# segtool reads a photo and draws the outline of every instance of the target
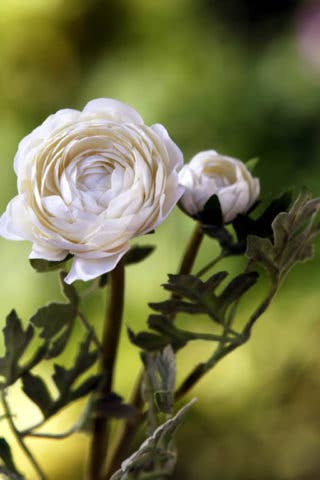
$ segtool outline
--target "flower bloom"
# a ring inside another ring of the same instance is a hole
[[[238,214],[246,213],[255,202],[259,196],[260,188],[259,180],[253,177],[245,165],[240,160],[218,154],[215,150],[211,150],[201,152],[195,155],[188,164],[183,167],[179,174],[180,182],[186,189],[180,201],[182,207],[186,212],[192,216],[200,212],[209,198],[215,194],[218,196],[222,212],[223,219],[225,223],[231,222]]]
[[[15,240],[28,240],[32,242],[31,259],[37,258],[55,261],[63,260],[70,253],[74,255],[71,269],[65,280],[68,284],[78,279],[89,280],[113,269],[130,247],[129,240],[153,230],[167,217],[183,193],[183,187],[179,185],[178,172],[183,164],[183,156],[162,125],[146,126],[138,113],[132,107],[112,99],[97,99],[89,102],[82,111],[64,109],[50,116],[20,142],[14,161],[14,167],[17,177],[18,195],[11,200],[0,220],[0,236]]]

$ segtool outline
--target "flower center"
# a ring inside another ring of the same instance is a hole
[[[111,175],[113,171],[114,167],[103,156],[99,155],[91,155],[80,162],[77,169],[77,175],[76,179],[77,187],[83,191],[105,191],[111,188]]]

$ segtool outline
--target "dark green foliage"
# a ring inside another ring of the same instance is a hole
[[[142,246],[136,245],[131,247],[129,251],[127,252],[123,258],[124,265],[128,265],[141,262],[145,259],[154,251],[155,247],[156,246],[150,245],[144,245]]]
[[[214,193],[207,201],[204,206],[202,211],[197,214],[196,217],[198,221],[205,225],[209,225],[222,226],[223,224],[223,218],[220,203],[218,196]]]
[[[214,222],[210,222],[208,217],[205,223],[201,218],[202,229],[206,235],[217,240],[226,256],[231,255],[239,255],[244,254],[246,249],[248,236],[253,235],[264,238],[272,238],[273,233],[272,226],[272,222],[279,213],[286,212],[289,208],[292,201],[292,197],[291,192],[286,192],[278,198],[272,201],[257,218],[252,218],[252,213],[259,204],[255,204],[247,214],[240,214],[233,220],[232,225],[235,235],[232,235],[228,229],[224,225]]]
[[[50,406],[52,402],[51,396],[44,381],[38,376],[34,375],[27,371],[22,378],[23,391],[39,408],[46,418],[49,414],[50,410]]]
[[[256,236],[249,236],[246,254],[250,259],[262,265],[270,274],[273,280],[278,282],[281,281],[290,269],[297,262],[304,261],[312,257],[313,252],[312,247],[312,243],[314,239],[320,232],[319,224],[315,223],[315,218],[320,208],[320,199],[312,199],[311,195],[306,191],[301,193],[298,198],[289,211],[280,213],[272,223],[273,239],[260,238]]]
[[[27,366],[22,367],[20,364],[20,360],[30,343],[34,335],[34,328],[30,324],[24,331],[21,321],[13,309],[6,318],[6,324],[3,330],[5,345],[5,355],[0,358],[0,375],[5,378],[6,385],[9,385],[15,382],[20,376],[26,367]],[[36,354],[28,364],[33,363],[36,356]]]
[[[226,272],[220,272],[210,277],[205,283],[193,275],[169,275],[169,283],[163,285],[164,288],[172,292],[177,296],[181,298],[185,297],[187,301],[176,299],[168,300],[157,303],[150,303],[151,308],[164,314],[176,314],[182,312],[191,313],[203,313],[207,314],[215,321],[221,324],[225,323],[225,316],[228,309],[237,301],[256,283],[259,275],[255,272],[250,272],[242,274],[233,279],[218,296],[215,292],[216,288],[219,286],[226,276]]]
[[[12,480],[23,480],[22,475],[18,471],[13,460],[11,449],[9,445],[6,440],[2,437],[0,437],[0,460],[3,462],[0,465],[0,474],[4,474],[8,478]]]
[[[39,273],[44,273],[53,271],[58,270],[64,268],[65,264],[69,260],[74,256],[70,254],[68,254],[65,259],[64,259],[60,261],[51,261],[40,259],[31,259],[30,262],[31,266]]]

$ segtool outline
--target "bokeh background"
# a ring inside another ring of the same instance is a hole
[[[100,97],[114,97],[130,104],[140,112],[147,123],[162,122],[184,153],[186,161],[197,151],[212,148],[245,160],[257,156],[261,159],[256,172],[261,177],[263,195],[274,195],[288,188],[305,185],[316,194],[320,194],[320,7],[319,1],[276,0],[69,0],[0,0],[0,208],[2,212],[16,190],[12,161],[19,140],[53,112],[64,107],[82,108],[89,99]],[[320,295],[320,253],[312,263],[298,266],[289,276],[275,302],[257,325],[250,343],[227,358],[191,392],[199,398],[178,436],[179,462],[174,478],[178,480],[314,480],[320,479]],[[127,324],[137,330],[145,325],[148,312],[147,302],[160,300],[164,295],[159,286],[166,278],[166,273],[176,271],[180,254],[192,230],[192,222],[176,210],[152,237],[140,241],[157,244],[157,251],[144,263],[128,268],[125,317]],[[37,308],[50,300],[61,298],[56,274],[35,274],[27,262],[28,244],[0,239],[1,290],[0,325],[13,306],[25,321]],[[50,480],[80,478],[87,449],[87,439],[80,434],[64,441],[29,441]],[[139,355],[123,334],[118,365],[117,391],[127,398],[139,365]],[[27,426],[39,417],[16,387],[9,396],[19,426]],[[188,347],[178,358],[179,378],[195,363],[209,356],[210,346],[199,342]],[[91,321],[100,329],[106,294],[100,291],[86,298],[84,307]],[[46,430],[63,431],[74,421],[83,405],[79,402],[48,425]],[[217,251],[214,242],[206,239],[197,262],[199,268]],[[61,361],[70,362],[82,333],[79,326],[74,335],[73,342]],[[17,463],[27,471],[30,479],[35,478],[19,449],[14,447]],[[236,271],[242,265],[234,260],[225,263],[226,267]],[[5,421],[0,422],[0,433],[7,435]],[[49,366],[40,372],[50,377]],[[184,326],[197,321],[184,319]]]

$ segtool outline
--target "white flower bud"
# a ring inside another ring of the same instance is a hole
[[[183,164],[183,154],[170,138],[165,128],[160,125],[146,126],[138,113],[127,105],[113,99],[96,99],[88,103],[83,111],[67,109],[58,111],[21,141],[14,162],[18,186],[18,194],[9,204],[0,221],[0,235],[9,239],[32,241],[31,259],[38,258],[54,261],[63,260],[69,252],[74,255],[72,267],[66,279],[67,284],[79,279],[89,280],[113,269],[130,247],[129,240],[153,230],[167,217],[183,193],[183,187],[179,186],[178,173]]]
[[[232,221],[237,215],[246,213],[255,202],[259,196],[260,188],[259,179],[253,177],[245,165],[240,160],[218,154],[215,150],[211,150],[201,152],[194,156],[189,163],[184,166],[180,172],[179,177],[180,183],[185,187],[185,191],[180,201],[182,208],[189,214],[193,216],[200,212],[209,198],[215,194],[218,196],[221,207],[224,222],[227,223]]]

